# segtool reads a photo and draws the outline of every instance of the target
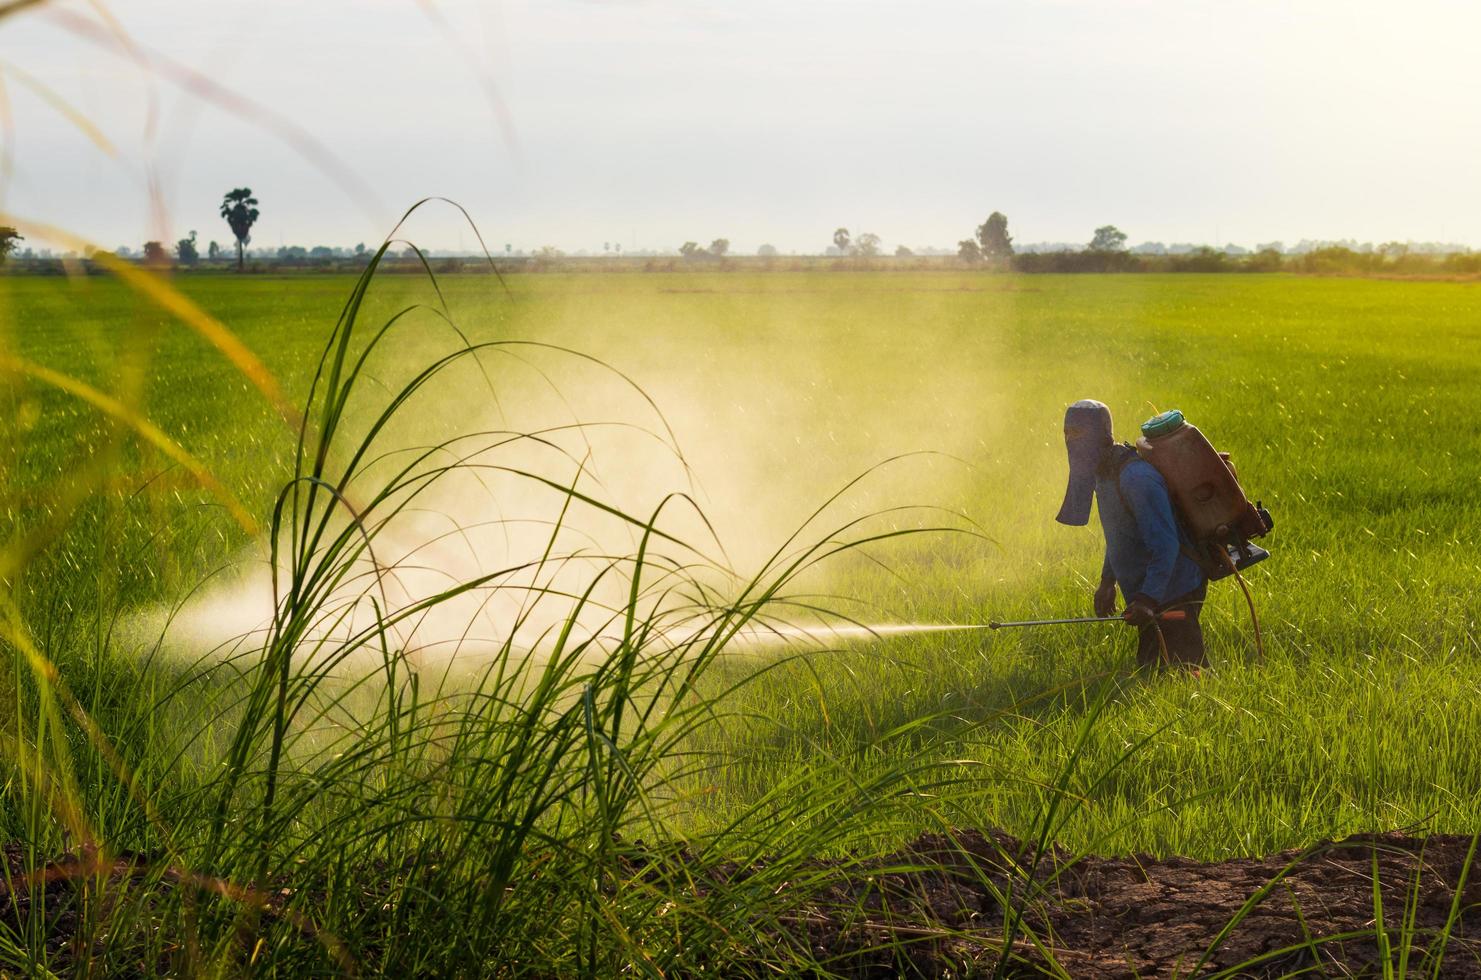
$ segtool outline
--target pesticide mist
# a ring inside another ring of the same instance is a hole
[[[610,650],[634,586],[624,560],[644,549],[651,565],[642,612],[674,642],[689,642],[710,625],[705,611],[736,596],[746,582],[795,560],[813,536],[840,527],[851,537],[938,525],[964,526],[953,491],[999,425],[981,366],[961,366],[959,378],[940,368],[952,362],[912,343],[877,343],[876,362],[843,377],[825,366],[838,324],[824,297],[781,292],[767,303],[746,296],[748,315],[739,321],[716,315],[714,296],[661,295],[645,304],[612,304],[599,292],[565,296],[534,323],[520,315],[520,298],[457,295],[405,313],[367,355],[326,458],[346,472],[332,524],[353,528],[382,486],[403,480],[389,513],[375,521],[374,537],[338,575],[297,643],[300,658],[354,646],[363,667],[377,664],[381,654],[354,640],[385,626],[385,640],[420,666],[474,665],[509,651],[536,651],[566,630],[598,657]],[[281,527],[276,569],[270,539],[261,538],[182,602],[134,616],[131,634],[191,657],[249,654],[267,641],[290,569]],[[733,639],[743,644],[836,644],[883,634],[951,629],[950,623],[897,623],[890,609],[836,601],[840,579],[809,561],[809,571]],[[397,312],[410,306],[406,285],[376,283],[367,292],[365,307]],[[926,322],[935,314],[930,296],[892,297],[902,324]],[[933,377],[924,390],[897,367],[906,348]],[[402,388],[427,364],[441,365],[435,377],[407,395]],[[535,326],[539,342],[505,339],[511,326]],[[897,509],[903,501],[943,503],[942,511]],[[615,294],[626,288],[619,280],[602,283]]]

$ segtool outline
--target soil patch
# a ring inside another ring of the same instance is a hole
[[[1005,835],[966,831],[921,837],[907,848],[831,884],[796,919],[816,955],[830,957],[843,973],[872,977],[989,975],[1002,964],[1010,977],[1065,973],[1074,978],[1132,978],[1196,976],[1282,977],[1300,973],[1334,976],[1383,976],[1385,952],[1397,976],[1401,955],[1412,975],[1429,976],[1433,956],[1443,950],[1442,978],[1481,978],[1481,876],[1464,874],[1472,838],[1455,836],[1366,835],[1266,857],[1205,863],[1180,858],[1090,857],[1073,862],[1064,852],[1050,853],[1033,868],[1032,849]],[[1007,962],[1002,962],[1004,925],[1020,907],[1023,921]]]

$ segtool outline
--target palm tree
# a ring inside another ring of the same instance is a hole
[[[238,258],[238,271],[242,271],[244,263],[244,248],[250,241],[250,229],[259,216],[258,202],[250,189],[244,187],[231,190],[225,194],[219,210],[222,218],[227,221],[236,239]]]
[[[24,240],[24,236],[20,235],[16,228],[9,226],[0,226],[0,263],[4,262],[11,253],[19,248],[19,242]]]

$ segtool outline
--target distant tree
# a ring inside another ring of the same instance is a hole
[[[704,252],[696,241],[686,241],[680,246],[679,251],[680,255],[687,259],[696,259]]]
[[[538,259],[555,259],[563,257],[565,253],[560,249],[550,245],[547,245],[539,247],[534,254]]]
[[[1388,258],[1399,259],[1408,255],[1409,247],[1406,242],[1390,241],[1379,246],[1377,250],[1380,254]]]
[[[114,253],[117,257],[125,259],[130,258],[134,255],[132,248],[126,245],[121,245],[114,250]]]
[[[250,188],[243,187],[231,190],[224,195],[220,208],[220,215],[227,221],[236,241],[239,272],[244,268],[244,255],[246,245],[250,243],[250,230],[259,216],[258,201],[252,194]]]
[[[362,242],[356,245],[354,249],[354,253],[356,257],[361,257],[365,256],[367,249],[365,244]]]
[[[896,249],[894,253],[896,257],[906,258],[907,257],[913,257],[914,253],[911,249],[903,245],[899,245]]]
[[[1382,258],[1360,252],[1346,244],[1330,244],[1323,247],[1312,249],[1291,262],[1291,266],[1307,273],[1324,274],[1338,274],[1368,271],[1382,265]]]
[[[506,255],[512,255],[512,243],[506,243],[504,247]],[[363,245],[358,247],[363,250]],[[359,254],[359,251],[356,252]]]
[[[712,257],[721,258],[728,252],[730,244],[729,240],[724,238],[716,238],[710,245],[707,250]]]
[[[176,248],[176,256],[180,264],[188,266],[194,266],[199,261],[199,253],[196,243],[198,232],[191,230],[188,237],[177,241]]]
[[[278,260],[285,262],[303,262],[308,256],[308,252],[303,246],[280,246],[275,254]]]
[[[1228,255],[1224,252],[1202,244],[1191,252],[1176,256],[1170,260],[1168,268],[1174,272],[1221,272],[1228,268]],[[1099,250],[1103,252],[1112,250]]]
[[[1007,259],[1013,256],[1012,239],[1008,232],[1008,220],[1001,212],[993,211],[985,222],[977,228],[976,234],[982,257],[989,259]]]
[[[1107,225],[1096,228],[1093,238],[1088,246],[1089,251],[1102,252],[1109,252],[1124,251],[1127,235],[1113,225]]]
[[[880,251],[881,241],[880,236],[867,232],[861,234],[854,242],[850,250],[852,254],[864,257],[876,257]]]
[[[778,250],[773,246],[769,244],[763,244],[758,248],[757,253],[758,257],[771,258],[778,256]]]
[[[208,245],[207,255],[208,259],[214,261],[219,260],[222,251],[220,246],[215,240],[211,240]]]
[[[1150,242],[1144,242],[1130,249],[1133,254],[1146,255],[1163,255],[1167,254],[1167,248],[1165,244],[1161,242]]]
[[[1252,272],[1277,272],[1283,268],[1283,255],[1278,249],[1267,246],[1259,249],[1246,260],[1245,267]]]
[[[618,243],[614,243],[614,254],[620,256],[622,252],[622,247],[619,241]]]
[[[328,246],[321,245],[310,248],[309,257],[316,260],[329,260],[333,258],[336,250]]]
[[[1285,249],[1282,241],[1274,241],[1272,242],[1257,244],[1256,249],[1257,253],[1268,250],[1272,250],[1283,255]]]
[[[839,227],[833,234],[832,238],[834,245],[840,253],[847,254],[849,250],[850,238],[850,234],[847,228]]]
[[[420,254],[417,248],[413,245],[407,245],[401,252],[401,257],[410,260],[417,260]]]
[[[19,242],[24,240],[24,236],[20,235],[16,228],[9,226],[0,226],[0,264],[3,264],[8,257],[19,248]]]
[[[976,263],[981,261],[983,257],[980,245],[975,239],[967,239],[959,242],[958,258],[968,262]]]
[[[146,241],[143,246],[143,255],[145,263],[152,266],[161,266],[168,265],[169,260],[164,246],[158,241]]]

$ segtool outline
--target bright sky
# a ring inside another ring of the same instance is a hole
[[[0,69],[15,128],[4,138],[15,165],[0,208],[63,226],[110,248],[199,229],[202,240],[230,238],[215,209],[226,188],[249,184],[263,203],[254,246],[378,243],[405,205],[438,194],[463,203],[493,247],[664,248],[726,236],[740,253],[769,242],[783,251],[820,252],[838,225],[879,234],[887,244],[952,246],[994,209],[1005,211],[1017,241],[1087,241],[1094,226],[1114,222],[1136,241],[1255,242],[1320,238],[1481,241],[1481,72],[1475,68],[1481,6],[1459,0],[1015,0],[608,0],[259,0],[253,3],[55,0],[0,21]],[[160,55],[202,74],[326,146],[339,161],[327,171],[259,114],[202,99],[147,60]],[[431,248],[474,248],[475,240],[445,210],[416,224],[413,237]],[[111,158],[37,90],[37,82],[93,122],[117,151]],[[78,21],[101,24],[100,10],[114,17],[146,52],[92,39]],[[165,213],[150,208],[152,172]]]

